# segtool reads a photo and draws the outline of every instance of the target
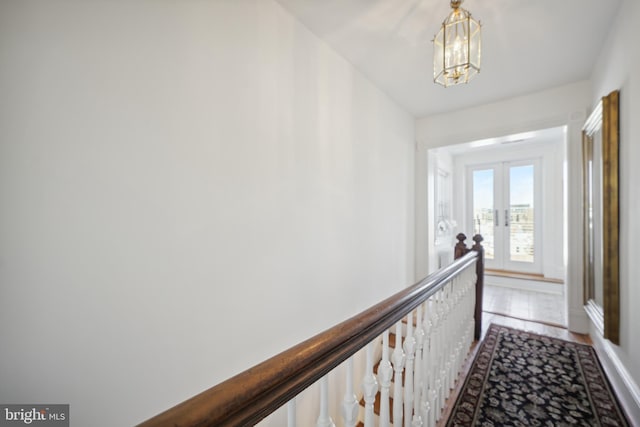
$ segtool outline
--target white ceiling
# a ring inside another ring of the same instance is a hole
[[[622,0],[467,0],[462,5],[483,25],[482,66],[481,73],[468,84],[445,88],[433,83],[432,55],[433,49],[431,41],[450,9],[449,0],[276,0],[314,33],[330,45],[407,111],[418,117],[479,105],[589,78],[595,62]]]

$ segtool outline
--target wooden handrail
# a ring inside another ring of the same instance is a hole
[[[355,316],[193,397],[142,423],[139,427],[174,426],[243,426],[254,425],[296,396],[380,335],[433,295],[469,266],[482,258],[480,251],[472,251],[408,288],[401,291]]]

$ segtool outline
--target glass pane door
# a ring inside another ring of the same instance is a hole
[[[533,164],[518,166],[511,166],[509,169],[509,215],[510,219],[509,230],[509,261],[515,261],[533,263],[534,261],[535,228],[534,195],[534,168]]]
[[[542,267],[541,258],[539,249],[541,245],[541,211],[540,207],[541,197],[540,171],[539,160],[526,160],[528,161],[508,162],[503,164],[504,178],[505,208],[505,229],[504,240],[505,254],[503,268],[507,270],[534,273],[542,273]]]
[[[493,260],[495,256],[494,215],[495,211],[494,200],[494,168],[472,170],[472,186],[473,190],[472,203],[473,235],[480,234],[484,237],[483,245],[485,250],[485,258],[488,260]]]
[[[484,239],[485,256],[488,268],[493,269],[535,273],[541,272],[541,264],[538,248],[540,244],[540,206],[539,163],[536,159],[527,161],[506,162],[470,168],[468,177],[471,191],[469,216],[473,233],[482,235]]]

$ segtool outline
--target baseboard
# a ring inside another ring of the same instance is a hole
[[[590,335],[595,349],[605,372],[624,411],[632,426],[640,427],[640,389],[623,364],[617,355],[610,342],[604,339],[595,327],[592,327]]]
[[[583,307],[577,309],[569,307],[568,318],[568,327],[569,331],[576,333],[585,334],[589,334],[590,330],[590,322],[588,317]]]
[[[553,276],[546,276],[542,274],[521,272],[509,270],[495,269],[491,269],[485,268],[485,275],[507,277],[509,278],[529,280],[543,282],[548,282],[560,284],[565,284],[563,279],[556,278]],[[558,276],[563,278],[563,275]]]

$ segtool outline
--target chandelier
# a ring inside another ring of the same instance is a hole
[[[434,82],[446,87],[462,83],[466,83],[480,71],[481,51],[481,26],[479,22],[473,19],[468,11],[460,7],[463,0],[451,0],[452,11],[443,22],[439,32],[434,38]]]

